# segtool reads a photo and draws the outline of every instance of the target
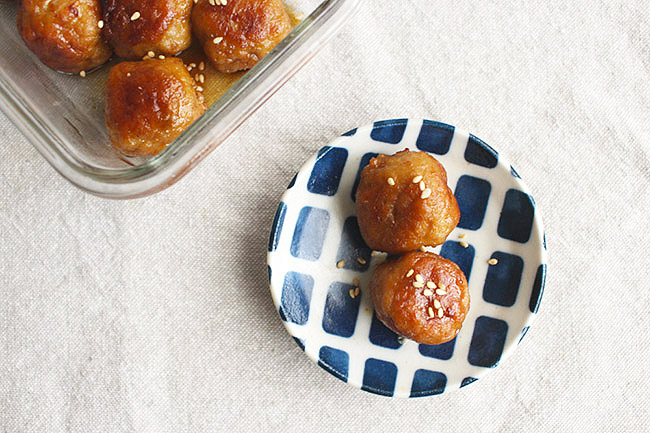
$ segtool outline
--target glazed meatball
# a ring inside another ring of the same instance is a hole
[[[252,68],[263,57],[289,33],[291,29],[290,21],[281,0],[228,0],[225,5],[218,0],[199,0],[192,10],[192,22],[193,30],[207,57],[219,71],[229,73]]]
[[[362,236],[369,247],[376,250],[396,254],[418,249],[422,246],[435,246],[443,243],[459,221],[460,213],[455,197],[447,185],[446,171],[438,161],[427,153],[404,150],[392,156],[382,155],[372,159],[362,171],[356,195],[356,205],[358,221]]]
[[[109,137],[115,149],[124,154],[131,156],[151,156],[159,153],[188,126],[206,110],[202,95],[198,94],[194,87],[194,82],[180,58],[167,58],[163,60],[154,59],[135,62],[123,62],[111,68],[107,83],[106,122]]]
[[[377,317],[389,328],[398,334],[422,344],[441,344],[453,339],[458,333],[469,309],[469,295],[466,277],[456,264],[435,254],[426,252],[413,252],[390,259],[377,267],[371,279],[369,288]]]
[[[23,0],[18,3],[17,21],[18,30],[29,49],[36,54],[43,63],[49,67],[62,72],[73,73],[91,70],[106,62],[111,55],[111,50],[101,37],[101,30],[98,24],[101,19],[101,5],[99,0]]]
[[[107,0],[104,18],[105,23],[104,34],[118,56],[123,58],[132,59],[141,58],[151,51],[157,55],[176,55],[188,47],[191,42],[190,13],[193,0],[157,0],[146,2],[139,0]]]

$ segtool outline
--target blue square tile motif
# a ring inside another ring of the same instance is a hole
[[[534,205],[529,195],[521,191],[514,189],[509,189],[506,194],[497,229],[498,234],[503,238],[526,244],[530,237],[534,218]]]
[[[280,202],[277,209],[274,217],[272,226],[274,230],[271,234],[269,240],[268,251],[272,251],[276,250],[282,231],[285,216],[287,208],[286,203]]]
[[[313,193],[331,196],[335,194],[338,188],[341,176],[347,159],[348,153],[347,149],[336,147],[330,147],[326,146],[319,151],[309,179],[307,185],[307,190]]]
[[[497,365],[501,357],[505,343],[508,328],[508,324],[502,320],[485,316],[481,316],[476,319],[475,326],[470,345],[468,357],[468,362],[472,365],[491,368]]]
[[[441,123],[428,120],[424,120],[423,124],[416,142],[417,149],[440,155],[447,154],[450,148],[454,133],[454,127],[452,126]]]
[[[493,253],[491,257],[497,260],[497,264],[489,266],[485,280],[483,290],[483,298],[486,302],[507,307],[514,305],[517,297],[522,275],[524,263],[521,257],[503,252],[498,251]]]
[[[297,173],[292,179],[289,184],[287,188],[287,189],[291,189],[295,184],[297,177]]]
[[[335,282],[330,285],[326,299],[323,316],[322,325],[325,332],[343,337],[349,337],[353,335],[356,324],[361,296],[351,298],[349,294],[349,290],[355,290],[353,285],[340,282]]]
[[[469,281],[475,253],[475,249],[471,244],[466,248],[462,246],[459,242],[453,241],[448,241],[443,244],[439,255],[456,263],[465,275],[468,281]]]
[[[488,168],[493,168],[497,166],[498,160],[498,153],[486,143],[475,136],[470,134],[464,155],[466,161],[481,166]]]
[[[298,258],[313,261],[317,261],[321,254],[327,231],[330,216],[327,210],[306,206],[301,209],[296,224],[290,248],[291,255]]]
[[[356,134],[357,130],[357,128],[352,129],[342,134],[342,136],[352,136]]]
[[[298,273],[291,271],[286,274],[285,277],[281,295],[280,312],[283,320],[292,322],[303,326],[308,320],[314,280],[310,275]]]
[[[371,249],[365,243],[361,235],[356,217],[348,217],[344,223],[341,239],[338,249],[336,259],[337,263],[342,260],[344,261],[343,268],[359,272],[362,272],[368,269],[370,263]]]
[[[457,200],[461,216],[458,225],[459,228],[463,228],[471,230],[478,230],[481,226],[485,217],[486,210],[491,190],[491,184],[486,180],[467,175],[463,175],[458,180],[454,194]]]
[[[370,160],[379,155],[376,153],[365,153],[361,159],[351,193],[351,197],[353,202],[357,201],[356,200],[356,193],[360,180],[360,176],[363,169],[369,164]]]
[[[540,305],[543,294],[545,284],[546,274],[546,266],[547,265],[543,264],[538,267],[529,303],[529,310],[533,313],[537,313]]]
[[[438,359],[445,360],[451,359],[453,354],[456,340],[456,337],[454,339],[445,343],[437,345],[431,345],[419,344],[418,349],[421,354],[425,356]]]
[[[401,345],[398,339],[398,335],[388,328],[373,314],[369,335],[369,339],[373,344],[391,349],[399,349]]]
[[[373,128],[370,135],[373,140],[393,144],[397,144],[402,140],[407,124],[407,119],[394,119],[387,121],[381,121],[373,123]]]
[[[336,377],[347,383],[349,366],[349,356],[347,352],[327,346],[322,346],[319,352],[319,358],[318,365]]]
[[[422,369],[418,369],[415,373],[412,381],[410,397],[417,397],[441,394],[445,390],[447,379],[445,374],[439,372]]]
[[[386,396],[392,396],[394,392],[395,384],[398,370],[396,365],[393,363],[373,358],[366,359],[362,384],[362,389],[367,391]]]
[[[305,350],[305,345],[303,340],[295,337],[293,337],[294,340],[300,349],[303,351]]]

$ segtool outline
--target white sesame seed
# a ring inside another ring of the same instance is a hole
[[[196,63],[193,62],[189,64],[190,67],[195,68],[197,66]]]
[[[412,180],[412,183],[419,183],[422,179],[423,177],[421,175],[417,175],[419,176],[415,176]]]
[[[205,70],[205,63],[202,61],[201,61],[198,66],[199,70],[201,71]]]
[[[468,248],[469,244],[467,243],[468,242],[462,241],[458,243],[464,248]]]
[[[215,1],[213,0],[208,0],[208,2],[211,6],[215,6]]]
[[[439,300],[435,299],[434,300],[434,307],[437,309],[441,308],[441,304]]]
[[[441,289],[436,289],[435,294],[436,292],[436,294],[441,296],[446,294],[446,291]]]
[[[498,264],[498,260],[496,258],[492,258],[488,260],[488,264],[490,265],[494,265]]]
[[[97,24],[98,28],[102,29],[104,26],[104,22],[103,20],[99,20]]]
[[[439,308],[437,311],[439,319],[440,318],[442,318],[444,314],[444,312],[442,308]]]
[[[433,289],[437,288],[436,287],[435,283],[432,281],[428,281],[426,284],[428,288]]]
[[[379,251],[374,250],[371,252],[371,256],[374,257],[378,256],[383,254],[383,253]]]
[[[420,181],[419,184],[419,189],[422,191],[424,191],[426,187],[424,181]]]
[[[223,37],[216,37],[213,39],[213,43],[215,44],[219,44],[223,39]]]
[[[165,58],[165,56],[164,55],[160,55],[157,57],[161,60],[164,60]]]
[[[194,0],[194,4],[197,4],[198,2],[198,0]]]
[[[407,272],[406,277],[411,277],[409,276],[413,275],[414,271],[415,270],[411,269]]]
[[[427,289],[426,288],[423,292],[424,295],[427,296],[432,296],[433,294],[433,292],[431,290]]]
[[[466,237],[466,234],[462,233],[457,236],[459,237],[457,238],[462,239]]]
[[[435,318],[435,315],[432,307],[428,307],[428,311],[429,317],[433,318],[434,316]]]
[[[420,274],[416,274],[415,278],[417,282],[422,283],[424,282],[423,278]]]
[[[358,287],[360,283],[359,282],[358,278],[354,278],[353,281],[353,285],[356,287]]]
[[[350,289],[349,291],[349,295],[353,300],[355,297],[354,290],[352,289]]]
[[[360,257],[358,258],[357,259],[358,263],[359,263],[363,265],[364,265],[368,262],[366,260]]]
[[[392,186],[396,185],[395,184],[395,180],[391,177],[388,177],[387,179],[387,183]]]
[[[342,269],[345,263],[345,261],[343,260],[341,260],[336,263],[336,267],[340,269],[341,267]]]
[[[130,18],[131,21],[134,21],[140,18],[141,15],[140,12],[136,11],[137,12],[134,12]]]
[[[418,288],[423,288],[424,286],[424,284],[420,282],[415,281],[415,282],[412,283],[413,287]]]
[[[429,197],[430,197],[432,192],[431,189],[428,188],[423,191],[420,197],[421,199],[425,199]]]
[[[198,92],[203,92],[204,89],[200,86],[197,86],[196,89]]]
[[[152,51],[148,51],[147,54],[147,56],[151,58],[155,57],[155,53]]]
[[[225,6],[226,4],[227,6],[227,0],[221,0],[221,4]]]
[[[86,76],[86,72],[83,70],[79,72],[79,74],[82,78]]]

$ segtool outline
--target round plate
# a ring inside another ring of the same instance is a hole
[[[291,182],[278,207],[269,239],[268,268],[272,296],[286,329],[308,356],[333,375],[363,390],[386,396],[413,397],[439,394],[471,383],[494,367],[512,351],[525,335],[541,301],[546,275],[546,249],[541,219],[532,197],[517,173],[495,150],[476,137],[447,124],[421,119],[394,119],[374,123],[343,134],[307,161]],[[467,276],[470,293],[470,310],[456,339],[441,345],[423,345],[400,338],[374,317],[372,303],[366,288],[375,266],[385,260],[385,255],[372,253],[361,237],[356,220],[354,199],[361,169],[377,154],[392,154],[405,148],[429,152],[444,165],[461,212],[460,222],[444,244],[431,250],[457,263]],[[352,298],[355,278],[360,284],[358,295]],[[495,266],[487,263],[492,257],[499,261]]]

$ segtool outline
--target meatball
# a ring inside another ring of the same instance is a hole
[[[124,154],[131,156],[150,156],[158,154],[188,126],[206,110],[202,95],[198,94],[194,87],[194,82],[180,58],[167,58],[163,60],[154,59],[135,62],[123,62],[111,68],[107,81],[106,122],[109,137],[115,149]]]
[[[422,344],[441,344],[453,339],[458,333],[469,309],[469,295],[466,277],[456,264],[435,254],[426,252],[412,252],[390,259],[377,267],[371,279],[369,288],[377,317],[388,327],[398,334]]]
[[[229,0],[222,3],[218,0],[198,0],[192,11],[192,24],[194,32],[208,58],[219,71],[229,73],[252,68],[263,57],[289,33],[291,29],[290,21],[281,0]]]
[[[193,0],[157,0],[146,2],[139,0],[107,0],[104,18],[105,23],[104,34],[118,56],[123,58],[132,59],[141,58],[151,51],[157,55],[176,55],[188,47],[191,41],[190,14]]]
[[[356,195],[356,206],[359,226],[363,238],[370,248],[392,254],[397,254],[418,249],[422,246],[435,246],[443,243],[459,221],[460,213],[455,197],[447,185],[447,177],[445,169],[436,159],[424,152],[413,152],[404,150],[392,156],[382,155],[372,159],[362,171]]]
[[[106,62],[111,57],[111,50],[101,37],[101,30],[98,24],[101,19],[101,5],[99,0],[23,0],[18,2],[17,23],[19,32],[27,46],[45,65],[56,70],[69,73],[76,73],[93,69]]]

